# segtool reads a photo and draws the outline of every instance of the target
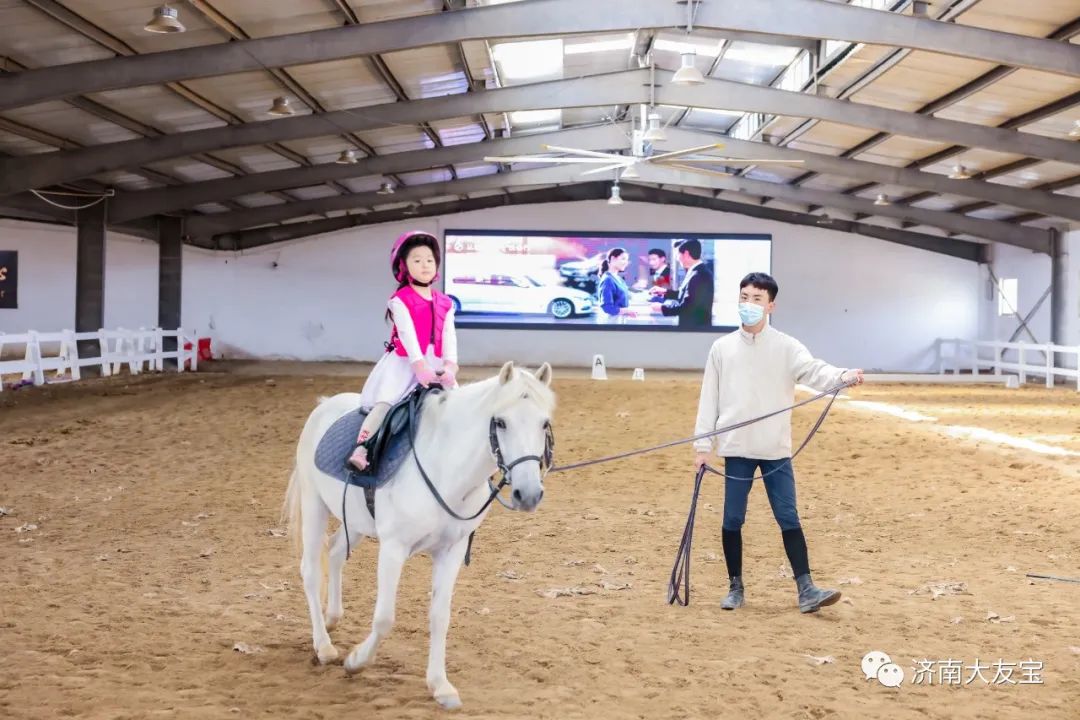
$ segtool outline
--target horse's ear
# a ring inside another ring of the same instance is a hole
[[[535,377],[541,382],[550,387],[553,373],[552,369],[549,363],[545,362],[535,373]]]
[[[505,385],[512,379],[514,372],[514,366],[513,361],[507,361],[502,367],[498,376],[500,384]]]

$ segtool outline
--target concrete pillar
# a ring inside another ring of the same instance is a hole
[[[105,254],[105,224],[107,199],[88,208],[77,211],[77,244],[75,332],[95,332],[104,326]],[[78,342],[79,355],[97,357],[100,349],[97,339]],[[93,372],[94,365],[86,369]]]
[[[174,330],[181,325],[182,275],[182,253],[183,219],[159,215],[158,222],[159,267],[159,291],[158,326],[165,330]],[[177,341],[172,338],[164,338],[164,349],[167,353],[177,350]]]
[[[1057,344],[1065,344],[1065,320],[1067,308],[1066,291],[1068,284],[1068,252],[1066,246],[1066,239],[1063,233],[1059,231],[1052,231],[1051,268],[1051,342]]]
[[[1080,348],[1080,229],[1066,233],[1056,233],[1053,256],[1052,327],[1053,343]],[[1079,363],[1075,355],[1069,355],[1064,367],[1076,367]]]

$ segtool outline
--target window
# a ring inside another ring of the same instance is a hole
[[[1016,314],[1018,307],[1018,280],[1015,278],[1004,278],[999,281],[998,308],[998,315],[1003,316]]]

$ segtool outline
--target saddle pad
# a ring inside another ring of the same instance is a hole
[[[359,487],[378,488],[385,484],[397,471],[410,453],[410,444],[407,432],[401,432],[390,439],[386,451],[373,475],[360,472],[347,463],[356,446],[356,439],[366,415],[363,411],[354,410],[339,418],[327,431],[319,441],[315,455],[315,464],[319,470],[339,480]]]

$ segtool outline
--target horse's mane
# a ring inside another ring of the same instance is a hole
[[[446,412],[455,410],[462,406],[482,408],[486,416],[492,416],[502,412],[518,401],[528,399],[538,404],[545,413],[549,414],[555,410],[555,393],[543,382],[538,379],[530,372],[520,369],[514,369],[512,378],[505,384],[501,384],[497,376],[451,390],[445,393],[429,397],[425,403],[425,413],[441,418]]]

